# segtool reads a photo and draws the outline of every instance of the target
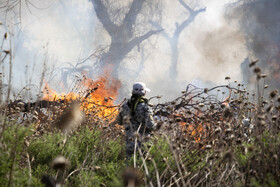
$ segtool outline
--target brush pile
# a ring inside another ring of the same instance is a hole
[[[199,88],[193,85],[188,85],[182,95],[174,100],[166,103],[160,103],[152,106],[157,127],[152,136],[145,137],[146,141],[143,145],[142,152],[131,160],[126,160],[124,151],[125,135],[122,127],[110,125],[111,119],[101,117],[99,112],[104,109],[104,105],[94,105],[95,109],[88,113],[82,108],[84,100],[76,98],[75,102],[71,101],[63,102],[48,102],[45,107],[34,106],[26,110],[24,102],[19,102],[8,105],[2,107],[0,143],[1,160],[0,177],[4,184],[11,185],[23,185],[56,184],[80,186],[90,186],[94,185],[105,186],[137,185],[160,186],[255,186],[259,185],[276,186],[280,184],[280,97],[277,90],[271,91],[264,96],[267,89],[263,82],[266,76],[262,74],[260,69],[254,68],[257,77],[258,91],[252,94],[247,91],[243,85],[236,82],[230,82],[230,77],[225,77],[229,84],[208,88]],[[52,168],[56,160],[67,160],[67,167]],[[111,106],[115,112],[120,106]]]
[[[260,184],[270,185],[279,184],[279,176],[280,163],[279,159],[280,149],[279,135],[280,129],[280,98],[277,90],[273,90],[269,95],[269,101],[265,100],[262,96],[259,97],[246,91],[243,85],[236,82],[232,85],[225,85],[219,86],[209,89],[202,89],[198,88],[193,85],[188,85],[182,96],[171,102],[163,104],[159,104],[154,107],[155,113],[160,116],[156,123],[161,127],[160,134],[167,140],[174,159],[173,164],[174,170],[171,169],[170,159],[165,159],[167,167],[165,171],[160,176],[159,180],[163,180],[165,185],[189,186],[247,186]],[[258,84],[261,84],[261,79],[258,75]],[[161,153],[161,148],[157,150]]]

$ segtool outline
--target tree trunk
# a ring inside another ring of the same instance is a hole
[[[179,37],[177,34],[175,37],[174,35],[170,41],[170,46],[172,51],[171,58],[171,65],[169,71],[169,75],[171,80],[176,80],[178,75],[178,69],[177,71],[178,65],[178,59],[179,55],[178,48],[178,41]]]
[[[199,14],[206,11],[206,8],[195,10],[191,9],[183,0],[178,0],[179,2],[189,13],[190,14],[188,18],[181,23],[175,23],[176,27],[176,28],[172,36],[169,36],[168,33],[164,32],[162,32],[162,35],[168,40],[171,50],[171,64],[169,70],[169,76],[172,81],[176,80],[178,76],[178,62],[179,54],[178,43],[180,35],[185,28],[189,26],[189,24],[193,22],[198,14]],[[152,24],[156,29],[163,28],[158,23],[151,21],[150,20],[150,24]]]
[[[136,19],[138,15],[141,11],[143,4],[146,0],[133,0],[130,8],[125,17],[120,25],[116,25],[111,19],[109,15],[109,8],[104,5],[102,0],[91,0],[94,6],[95,11],[97,16],[99,20],[102,24],[104,28],[108,33],[111,38],[111,42],[109,50],[101,56],[101,68],[104,72],[109,66],[112,71],[112,74],[116,77],[118,77],[118,70],[122,61],[124,60],[126,56],[133,48],[141,43],[153,35],[161,31],[163,29],[155,30],[151,30],[144,34],[140,36],[134,36],[133,29],[134,24],[135,26]]]

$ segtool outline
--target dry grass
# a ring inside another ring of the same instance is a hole
[[[256,93],[251,93],[246,90],[245,86],[235,81],[230,83],[230,77],[226,77],[227,85],[222,85],[211,88],[199,88],[194,85],[188,85],[186,90],[182,92],[181,96],[167,103],[159,103],[153,107],[157,128],[152,137],[143,137],[147,140],[142,149],[138,150],[139,154],[133,159],[134,167],[113,172],[123,173],[124,185],[171,186],[265,186],[280,185],[280,104],[279,90],[274,90],[265,94],[268,86],[264,84],[267,76],[262,74],[262,70],[255,66],[257,62],[252,62],[250,66],[256,75],[257,84]],[[113,156],[108,157],[106,150],[114,149],[107,143],[121,140],[122,147],[124,147],[124,132],[122,127],[110,125],[114,115],[100,118],[99,112],[108,106],[100,105],[94,103],[95,110],[88,112],[79,108],[84,105],[83,97],[89,94],[85,92],[80,91],[80,96],[74,102],[70,100],[43,101],[39,98],[36,102],[25,102],[21,100],[9,101],[12,71],[9,72],[6,97],[1,96],[1,112],[0,147],[3,152],[11,157],[7,171],[4,176],[8,186],[12,186],[17,178],[16,173],[17,168],[28,169],[29,185],[32,185],[32,176],[36,170],[32,158],[26,150],[32,142],[40,139],[47,135],[64,132],[63,141],[58,143],[58,147],[64,148],[71,139],[79,136],[82,128],[86,126],[94,132],[101,131],[100,141],[103,146],[90,148],[95,151],[96,157],[105,158],[98,163],[105,165],[104,169],[96,164],[95,158],[89,158],[88,146],[86,155],[76,168],[60,171],[54,176],[44,175],[42,182],[71,184],[71,180],[80,180],[82,185],[85,179],[77,174],[86,171],[92,175],[107,176],[105,170],[110,171],[106,165]],[[15,139],[20,140],[20,127],[24,126],[33,128],[32,135],[24,136],[24,150],[19,151],[20,141],[6,142],[5,135],[11,126],[15,126]],[[11,56],[11,51],[1,50],[1,63],[8,61],[10,68],[12,64],[7,57]],[[0,76],[0,91],[4,93],[3,82],[3,74]],[[81,87],[80,80],[74,83],[77,93]],[[120,169],[124,167],[124,157],[114,156],[122,162]],[[124,154],[124,150],[122,149],[116,154]],[[86,91],[94,94],[94,90],[90,89]],[[120,106],[109,106],[117,110]],[[106,180],[101,183],[106,186]],[[6,36],[2,43],[7,41]],[[11,142],[11,147],[6,146]],[[19,156],[21,162],[17,162]],[[50,163],[44,163],[46,167]]]

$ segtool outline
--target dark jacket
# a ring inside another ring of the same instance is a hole
[[[148,104],[148,102],[146,98],[133,96],[127,102],[122,105],[119,115],[117,117],[116,122],[120,125],[124,125],[126,132],[127,133],[131,132],[132,133],[137,132],[137,131],[140,126],[139,133],[141,134],[145,133],[146,134],[151,132],[155,127],[153,119],[152,112]]]

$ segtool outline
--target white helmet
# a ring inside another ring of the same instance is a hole
[[[133,88],[132,93],[134,95],[143,96],[147,93],[145,92],[150,92],[150,89],[146,87],[145,83],[141,82],[137,82],[133,84]]]

